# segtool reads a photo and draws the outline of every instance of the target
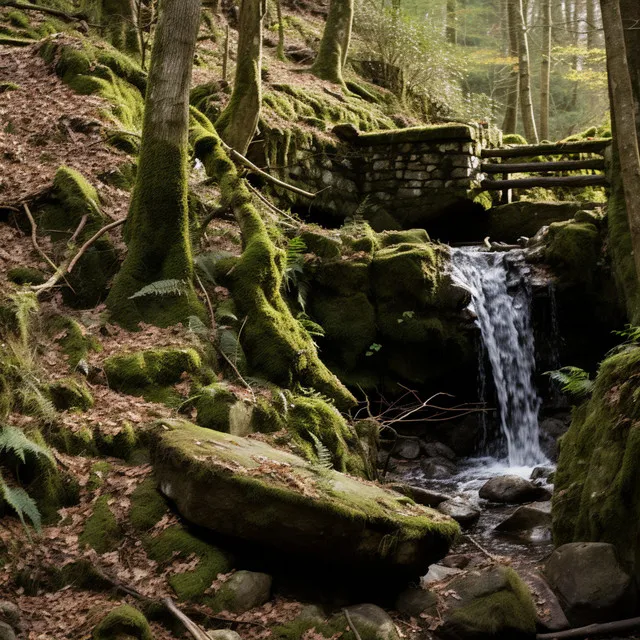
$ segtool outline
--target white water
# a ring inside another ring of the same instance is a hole
[[[452,249],[452,276],[457,283],[470,291],[472,299],[470,306],[476,317],[476,323],[480,330],[485,351],[491,366],[491,372],[497,396],[501,430],[507,442],[508,459],[486,467],[493,472],[499,467],[508,467],[510,473],[525,473],[525,469],[547,462],[539,446],[538,414],[540,401],[534,386],[535,352],[531,312],[531,296],[526,277],[528,270],[521,251],[497,252],[483,252],[473,248]]]

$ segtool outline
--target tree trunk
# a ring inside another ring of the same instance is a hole
[[[634,112],[635,103],[633,85],[629,71],[624,31],[619,0],[600,0],[607,53],[607,63],[616,135],[615,141],[618,153],[622,183],[631,237],[637,279],[640,283],[640,151],[638,143],[638,125]]]
[[[446,37],[448,42],[452,44],[457,44],[457,17],[456,13],[457,11],[456,0],[447,0],[446,5],[446,15],[447,19],[446,24]]]
[[[542,54],[540,74],[540,135],[543,140],[549,140],[549,118],[550,96],[550,76],[551,42],[552,17],[550,0],[542,0],[542,11],[543,30],[542,37]]]
[[[346,59],[348,45],[350,40],[354,8],[354,0],[331,0],[329,12],[316,60],[311,68],[311,72],[318,77],[339,84],[344,84],[342,73],[343,63]]]
[[[102,0],[101,22],[107,38],[113,46],[123,51],[137,54],[141,51],[136,9],[134,5],[134,0]]]
[[[140,320],[163,326],[175,324],[201,312],[192,284],[193,268],[188,222],[187,185],[188,160],[189,93],[195,44],[200,20],[200,0],[162,0],[151,60],[137,177],[125,230],[128,253],[107,299],[107,304],[115,320],[128,327],[135,327]],[[168,280],[177,281],[178,294],[167,296],[148,296],[131,299],[132,295],[151,283]]]
[[[519,99],[519,69],[517,63],[512,63],[512,67],[509,76],[506,91],[506,106],[504,119],[502,128],[505,133],[510,134],[516,133],[517,126]],[[518,13],[515,4],[516,0],[507,0],[507,13],[509,44],[509,57],[514,60],[518,60]]]
[[[621,13],[623,17],[623,21],[627,58],[634,98],[634,112],[636,115],[636,125],[639,137],[640,135],[640,3],[636,0],[620,0]]]
[[[265,0],[242,0],[239,19],[239,36],[237,54],[237,63],[233,91],[229,102],[215,124],[217,131],[224,142],[244,156],[256,130],[259,120],[262,97],[261,82],[262,48],[262,24],[265,11]]]
[[[538,138],[534,116],[531,90],[530,75],[530,65],[527,27],[525,19],[523,0],[515,0],[518,16],[518,25],[519,77],[520,95],[519,95],[524,132],[526,138],[529,143],[538,143]]]
[[[285,55],[284,51],[285,43],[285,34],[282,11],[282,0],[275,0],[276,4],[277,17],[278,23],[278,37],[277,56],[280,61],[285,61]]]

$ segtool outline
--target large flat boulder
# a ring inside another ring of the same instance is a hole
[[[190,522],[224,535],[258,544],[278,553],[278,558],[305,556],[305,571],[340,566],[342,574],[376,575],[378,580],[413,579],[425,573],[429,565],[444,557],[459,531],[454,520],[430,508],[415,504],[406,497],[375,484],[309,463],[290,453],[273,448],[257,439],[243,438],[202,428],[182,420],[166,420],[156,424],[152,431],[154,469],[162,492],[175,503],[180,513]]]

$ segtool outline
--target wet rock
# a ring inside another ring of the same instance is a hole
[[[550,585],[558,596],[569,621],[574,626],[582,626],[594,623],[627,618],[634,614],[634,600],[631,587],[631,578],[623,569],[618,560],[615,548],[612,544],[592,542],[576,542],[560,546],[553,552],[545,567],[545,575]]]
[[[456,497],[441,503],[437,508],[439,511],[451,517],[464,527],[468,527],[474,524],[479,518],[481,512],[470,502],[460,497]]]
[[[263,573],[247,571],[237,571],[216,592],[212,606],[214,610],[220,611],[224,610],[236,613],[243,613],[255,607],[260,606],[269,601],[271,594],[272,579],[270,575]]]
[[[570,625],[557,597],[545,579],[536,569],[521,575],[523,579],[529,587],[532,594],[533,594],[537,612],[537,629],[546,632],[554,632],[563,630],[569,628]]]
[[[452,554],[443,559],[440,564],[446,567],[451,568],[463,569],[467,567],[471,561],[470,557],[464,554]]]
[[[499,532],[512,534],[532,542],[551,541],[551,501],[539,502],[519,507],[507,518],[496,526],[495,530]]]
[[[479,492],[480,498],[493,502],[507,504],[520,504],[532,501],[549,499],[551,495],[548,490],[538,486],[527,480],[518,476],[512,475],[505,475],[490,479],[483,485]]]
[[[16,640],[16,634],[13,628],[9,625],[3,622],[0,622],[0,640]]]
[[[401,483],[391,483],[385,486],[391,489],[411,498],[418,504],[430,507],[436,507],[451,497],[446,494],[415,486]]]
[[[565,418],[555,417],[543,419],[539,424],[540,442],[541,449],[550,460],[555,461],[558,455],[558,447],[557,443],[559,438],[566,433],[570,424],[570,417]]]
[[[554,467],[548,466],[539,466],[534,468],[531,474],[530,479],[533,481],[540,480],[544,480],[550,482],[555,471]]]
[[[423,443],[423,451],[427,456],[435,458],[444,458],[453,462],[456,458],[456,453],[449,447],[445,444],[440,442],[430,442],[428,443]]]
[[[426,478],[431,479],[445,479],[450,477],[455,474],[457,468],[455,464],[443,457],[436,458],[431,458],[421,461],[421,468]]]
[[[457,456],[464,456],[471,455],[476,449],[479,441],[480,433],[476,416],[470,415],[458,420],[440,423],[436,423],[433,427],[434,437],[446,445],[455,452]],[[473,322],[474,318],[469,321]]]
[[[449,567],[439,564],[435,564],[430,566],[427,574],[421,578],[421,585],[427,585],[432,584],[451,577],[460,574],[461,570]]]
[[[420,441],[416,438],[399,436],[393,451],[393,456],[409,460],[415,460],[420,456],[421,452]]]
[[[428,590],[422,589],[410,588],[402,592],[398,597],[395,604],[395,609],[404,615],[417,618],[421,614],[435,612],[438,600],[436,595]]]
[[[518,575],[512,569],[502,566],[493,566],[483,570],[466,572],[450,582],[443,598],[443,606],[439,609],[444,619],[443,625],[435,631],[436,637],[445,640],[483,640],[493,638],[499,638],[507,640],[534,640],[536,631],[536,613],[532,598],[527,587]]]
[[[351,622],[358,631],[361,636],[374,640],[401,640],[392,619],[384,610],[377,606],[372,604],[361,604],[347,608]],[[345,629],[348,623],[344,614],[338,614],[331,619],[331,622],[339,622],[342,627],[343,620]]]

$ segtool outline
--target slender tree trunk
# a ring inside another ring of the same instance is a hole
[[[530,143],[538,143],[538,138],[534,115],[531,89],[530,70],[530,62],[527,29],[524,10],[523,0],[515,0],[516,6],[518,13],[518,23],[519,27],[518,32],[519,70],[519,95],[522,119],[526,139]]]
[[[265,11],[265,0],[242,0],[239,21],[239,36],[237,54],[237,63],[233,91],[229,103],[214,125],[223,141],[241,154],[245,154],[254,135],[258,124],[262,99],[261,80],[262,50],[262,24]]]
[[[506,106],[504,119],[502,128],[505,133],[510,134],[516,133],[517,127],[519,99],[519,77],[520,73],[517,63],[512,63],[506,90]],[[518,42],[518,14],[515,4],[516,0],[507,0],[507,11],[509,46],[509,57],[515,61],[519,59]]]
[[[312,73],[322,79],[339,84],[344,84],[342,73],[343,63],[346,59],[347,53],[346,48],[350,42],[354,8],[354,0],[331,0],[329,11],[318,54],[314,63],[311,68]]]
[[[616,134],[615,140],[619,157],[622,181],[638,282],[640,282],[640,150],[638,142],[638,124],[635,114],[634,90],[629,69],[623,24],[619,0],[600,0],[607,53],[607,64]]]
[[[281,61],[285,60],[284,48],[285,44],[285,34],[282,11],[282,0],[276,0],[276,6],[278,25],[278,37],[277,56]]]
[[[446,25],[446,33],[447,41],[452,44],[457,44],[457,4],[456,0],[447,0],[446,5],[446,14],[447,18]]]
[[[540,74],[540,135],[543,140],[549,140],[549,118],[550,96],[550,71],[551,49],[552,16],[551,7],[551,0],[542,0],[542,4],[541,8],[543,25],[542,38],[542,54]]]
[[[629,72],[631,76],[631,81],[634,97],[634,111],[636,115],[636,126],[640,137],[640,3],[636,0],[620,0],[621,13],[623,17],[623,23]]]
[[[192,284],[193,268],[188,222],[188,150],[189,94],[194,51],[200,19],[200,0],[162,0],[151,60],[137,177],[125,230],[128,253],[107,299],[107,304],[115,320],[128,327],[135,327],[140,320],[163,326],[175,324],[201,312]],[[151,282],[174,280],[181,295],[140,297],[132,300],[131,296]]]
[[[590,51],[598,46],[597,41],[598,31],[597,31],[596,6],[597,0],[586,0],[586,17],[587,39],[587,47]]]

